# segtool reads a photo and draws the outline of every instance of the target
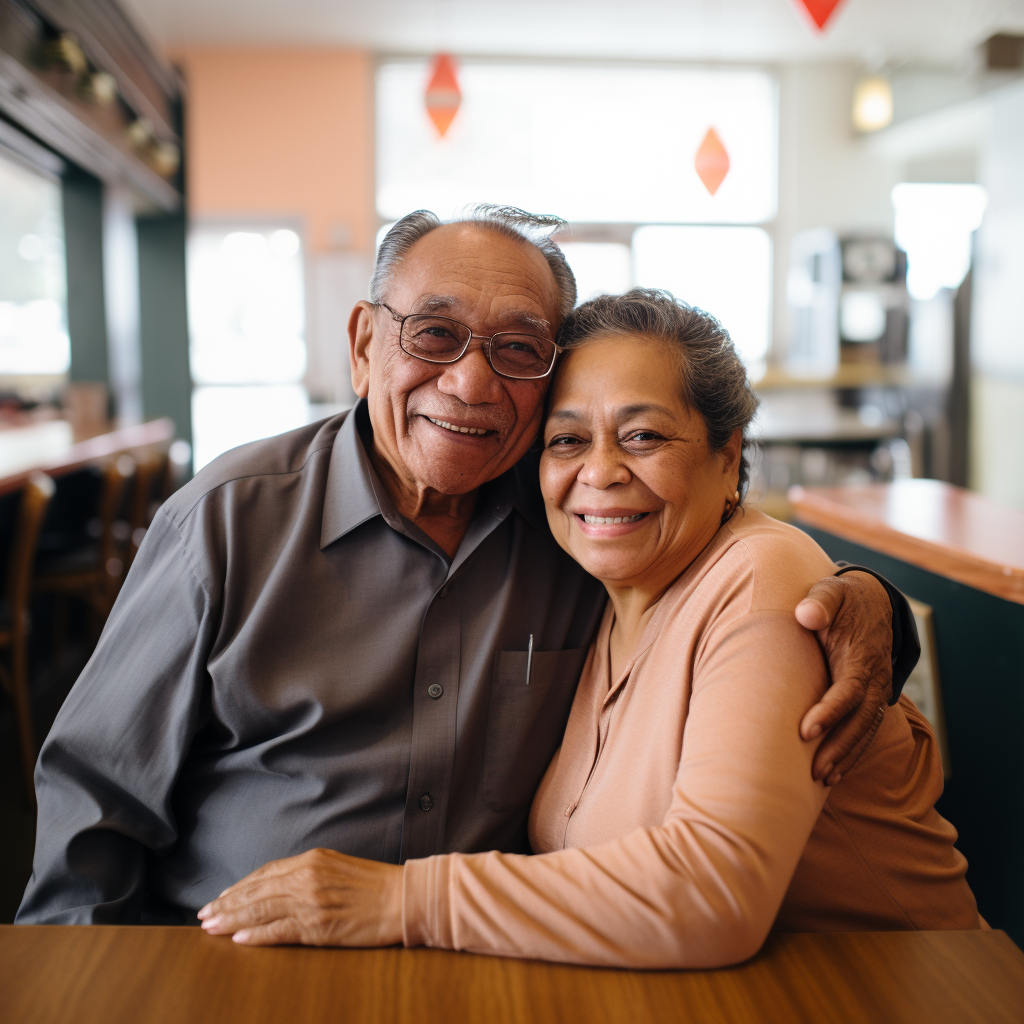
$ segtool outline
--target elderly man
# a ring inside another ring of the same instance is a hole
[[[448,226],[421,212],[399,221],[381,247],[368,301],[357,304],[350,321],[352,375],[360,400],[352,412],[227,454],[199,474],[160,509],[94,654],[61,711],[40,755],[36,778],[40,814],[34,869],[18,918],[25,923],[195,922],[198,909],[262,864],[321,848],[395,863],[444,851],[523,850],[529,800],[561,738],[576,680],[603,608],[605,591],[558,548],[548,532],[528,452],[540,425],[556,329],[575,301],[575,282],[557,247],[538,230],[556,222],[490,206]],[[890,621],[899,625],[883,586],[856,572],[818,585],[800,610],[806,625],[823,630],[835,685],[802,725],[808,738],[844,720],[814,766],[818,776],[839,774],[855,758],[890,690]],[[322,888],[318,866],[299,859],[274,869],[294,873],[297,899]],[[455,320],[442,342],[413,318],[426,313]],[[529,687],[522,673],[527,644],[533,651]]]

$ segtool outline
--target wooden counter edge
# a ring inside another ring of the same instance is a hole
[[[59,476],[101,461],[114,455],[134,449],[168,443],[174,439],[175,427],[172,420],[166,417],[131,426],[124,427],[73,444],[58,457],[25,470],[0,478],[0,495],[16,491],[33,475],[40,472],[52,476]]]
[[[1024,570],[1001,564],[962,549],[917,537],[897,530],[878,518],[816,494],[800,486],[793,486],[787,495],[798,521],[837,536],[1008,601],[1024,605]]]

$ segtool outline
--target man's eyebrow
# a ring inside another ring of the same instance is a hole
[[[546,319],[524,311],[514,310],[506,310],[499,314],[498,321],[501,325],[506,327],[511,326],[529,329],[545,334],[551,334],[551,323]]]
[[[413,305],[413,311],[419,313],[433,313],[448,314],[458,311],[460,304],[456,296],[429,294],[418,298]]]
[[[427,294],[419,297],[413,305],[413,313],[435,313],[457,319],[463,314],[462,305],[457,297],[450,295]],[[543,335],[551,336],[551,325],[546,319],[522,310],[511,309],[501,312],[497,318],[498,324],[505,329],[512,328],[535,331]]]

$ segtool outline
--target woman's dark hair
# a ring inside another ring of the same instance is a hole
[[[749,479],[749,466],[745,453],[749,440],[748,431],[759,402],[749,383],[745,369],[725,328],[712,316],[677,299],[667,291],[636,288],[620,296],[603,295],[581,305],[563,322],[557,341],[565,349],[577,348],[596,337],[612,334],[638,334],[662,340],[672,345],[680,357],[680,388],[685,403],[701,415],[705,423],[710,451],[715,454],[723,449],[736,429],[742,430],[744,452],[740,459],[738,488],[741,496],[745,495]]]

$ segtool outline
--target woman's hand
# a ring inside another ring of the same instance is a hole
[[[816,631],[829,665],[832,683],[821,700],[808,711],[801,722],[802,738],[809,741],[829,732],[815,754],[812,777],[834,786],[845,772],[850,770],[875,736],[892,693],[892,606],[884,587],[868,573],[853,571],[818,581],[796,609],[796,617],[804,627]]]
[[[254,945],[291,944],[330,946],[385,946],[402,942],[402,867],[349,856],[325,849],[315,849],[295,857],[269,862],[228,889],[197,913],[209,934],[232,934],[235,942]]]

